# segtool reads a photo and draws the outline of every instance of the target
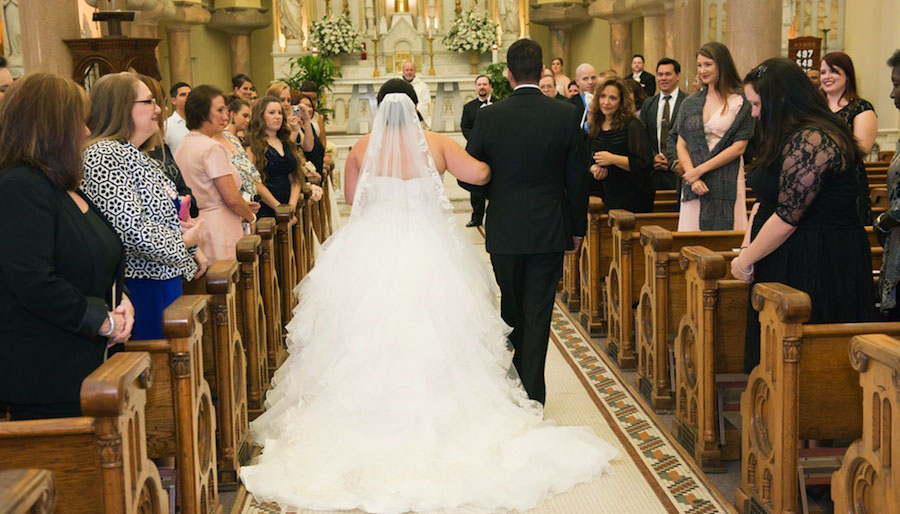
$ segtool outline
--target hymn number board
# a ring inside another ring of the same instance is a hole
[[[822,39],[817,37],[800,37],[798,38],[790,39],[788,43],[788,55],[805,73],[811,69],[818,69],[820,64]]]

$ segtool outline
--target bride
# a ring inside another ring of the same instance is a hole
[[[443,191],[442,174],[445,170],[468,183],[486,184],[491,173],[487,165],[478,161],[445,136],[424,132],[417,117],[415,92],[404,80],[389,80],[378,93],[379,106],[371,135],[360,139],[347,158],[345,189],[354,202],[349,224],[326,241],[314,268],[298,287],[299,303],[288,326],[288,359],[276,373],[265,413],[251,424],[252,436],[264,449],[256,464],[240,470],[245,487],[260,501],[271,501],[289,507],[325,510],[358,509],[373,513],[523,511],[540,505],[545,498],[611,470],[610,461],[618,457],[618,451],[585,427],[561,427],[543,419],[541,404],[528,399],[514,371],[505,339],[510,330],[496,311],[496,284],[456,226],[451,206]]]

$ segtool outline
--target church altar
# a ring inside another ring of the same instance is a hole
[[[527,36],[527,0],[366,0],[343,0],[342,5],[336,0],[277,0],[278,28],[272,54],[276,78],[289,73],[291,59],[317,53],[310,32],[313,21],[346,14],[363,45],[363,50],[330,57],[339,67],[342,75],[324,98],[325,107],[334,111],[327,124],[328,137],[339,134],[356,135],[367,133],[374,117],[377,90],[386,80],[401,76],[400,69],[404,61],[414,61],[417,70],[416,75],[429,86],[431,97],[429,108],[432,120],[430,129],[439,132],[459,132],[463,105],[475,97],[474,82],[478,73],[483,73],[488,65],[505,60],[505,51],[518,38]],[[491,51],[482,53],[475,51],[459,52],[446,48],[442,41],[454,21],[466,11],[478,11],[497,25],[496,41]]]

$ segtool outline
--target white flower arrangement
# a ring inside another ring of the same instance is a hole
[[[472,50],[484,53],[492,49],[497,40],[497,24],[481,12],[466,11],[454,20],[442,41],[446,48],[452,51],[463,52]]]
[[[325,17],[312,23],[310,29],[310,41],[313,47],[317,48],[319,55],[326,57],[362,50],[360,36],[353,27],[348,15],[344,14],[335,18],[329,18]]]
[[[329,142],[326,147],[325,152],[327,154],[337,155],[337,148],[335,144],[330,142]]]
[[[307,160],[304,166],[307,173],[316,173],[317,171],[316,167],[315,166],[311,161]]]

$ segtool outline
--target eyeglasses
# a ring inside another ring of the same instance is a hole
[[[155,99],[151,98],[152,99],[140,100],[134,101],[134,103],[140,103],[148,105],[157,105],[157,103]]]

